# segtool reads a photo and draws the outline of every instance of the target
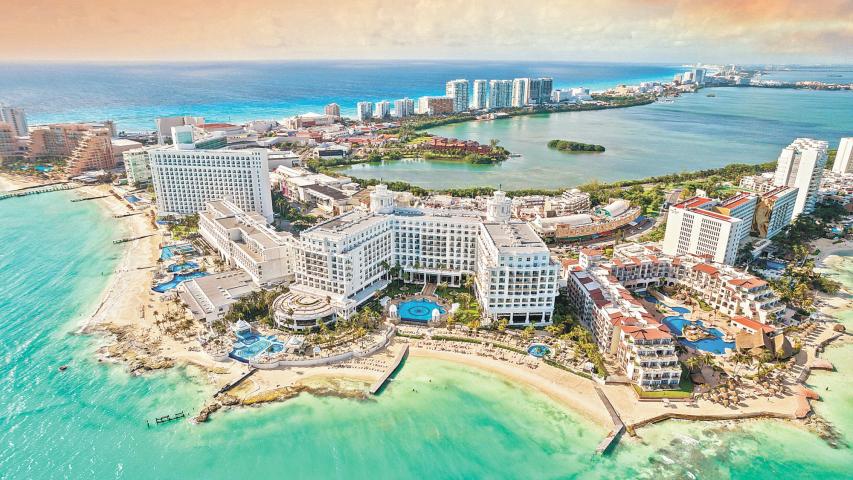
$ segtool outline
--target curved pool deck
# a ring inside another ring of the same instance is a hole
[[[164,293],[177,287],[185,281],[209,275],[205,272],[197,271],[185,274],[178,273],[173,275],[173,276],[169,281],[157,284],[151,289],[154,291],[160,293]]]

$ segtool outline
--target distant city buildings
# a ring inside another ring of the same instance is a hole
[[[270,223],[273,217],[269,178],[268,153],[266,149],[245,149],[239,150],[217,149],[196,149],[191,127],[173,127],[174,146],[156,148],[149,151],[152,182],[155,190],[158,214],[162,216],[195,214],[203,210],[208,201],[226,198],[244,211],[260,213]]]
[[[27,122],[25,113],[23,109],[0,104],[0,122],[11,125],[15,136],[20,137],[25,137],[29,135]]]
[[[550,102],[553,88],[553,79],[549,77],[545,77],[541,78],[537,78],[529,79],[528,85],[527,104],[545,104]]]
[[[473,81],[473,88],[470,106],[472,109],[479,110],[487,108],[488,100],[488,96],[487,81],[482,79],[477,79]]]
[[[489,80],[489,91],[487,105],[488,109],[508,108],[508,107],[512,106],[513,84],[512,80]]]
[[[393,116],[396,118],[405,118],[414,115],[414,101],[409,98],[402,98],[394,101],[394,105]]]
[[[445,95],[453,100],[453,112],[456,113],[464,111],[469,108],[469,82],[464,79],[457,79],[446,82]]]
[[[807,214],[811,213],[817,201],[817,194],[827,157],[828,142],[824,141],[805,138],[798,138],[782,151],[778,159],[774,179],[774,185],[791,187],[799,189],[793,214],[794,218],[803,213]]]
[[[358,120],[363,121],[369,120],[373,115],[374,104],[371,102],[362,101],[357,103],[357,111],[356,115]]]
[[[848,173],[853,173],[853,137],[846,137],[840,139],[839,145],[836,154],[832,169],[832,172],[841,174]]]
[[[517,78],[512,81],[512,88],[511,107],[523,107],[529,103],[529,94],[530,78]]]
[[[450,114],[454,112],[454,98],[443,96],[423,96],[418,99],[418,113],[424,115],[435,115]]]
[[[391,106],[390,102],[386,100],[381,100],[383,101],[376,102],[375,106],[374,113],[375,118],[380,119],[386,119],[390,117],[391,111]]]
[[[324,108],[324,114],[330,116],[337,117],[341,117],[340,110],[340,106],[336,103],[329,103]]]

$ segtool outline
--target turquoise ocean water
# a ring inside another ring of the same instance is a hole
[[[197,410],[211,394],[210,388],[180,368],[144,377],[131,377],[119,366],[98,363],[94,354],[100,338],[75,334],[80,322],[93,311],[121,252],[109,240],[121,235],[120,228],[91,202],[69,203],[72,194],[61,192],[0,202],[0,342],[3,354],[0,364],[0,479],[107,478],[294,478],[569,478],[754,478],[849,478],[853,455],[849,448],[833,449],[812,434],[784,422],[758,421],[734,425],[670,422],[642,430],[642,439],[624,439],[613,455],[602,459],[591,453],[606,431],[538,393],[490,374],[439,361],[409,360],[394,383],[373,402],[302,396],[290,402],[217,414],[211,423],[195,426],[184,421],[148,430],[144,419],[181,410]],[[815,381],[833,385],[818,408],[850,438],[851,417],[850,346],[829,349],[828,357],[838,365],[839,373],[817,376]],[[836,266],[849,288],[853,288],[853,261]],[[66,372],[56,370],[62,364],[70,365]]]

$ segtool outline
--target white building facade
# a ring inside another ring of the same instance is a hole
[[[122,152],[123,159],[128,182],[129,185],[136,188],[149,184],[151,180],[151,170],[150,165],[149,152],[153,147],[143,147]]]
[[[468,80],[462,79],[447,81],[446,86],[445,95],[453,99],[453,113],[467,111],[469,104],[469,84]]]
[[[177,215],[194,214],[204,210],[206,202],[227,197],[243,211],[260,213],[269,223],[273,221],[273,215],[268,168],[267,149],[226,150],[198,150],[190,148],[184,149],[177,146],[156,148],[149,151],[152,183],[155,189],[158,214],[163,216],[172,214]]]
[[[507,108],[512,106],[513,90],[513,82],[510,80],[489,80],[489,91],[488,95],[487,108],[490,109]]]
[[[782,151],[778,159],[774,179],[774,185],[791,187],[799,189],[793,213],[794,219],[802,213],[809,214],[813,210],[817,200],[817,194],[827,158],[828,142],[806,138],[798,138]]]
[[[853,137],[846,137],[840,139],[839,145],[836,154],[832,169],[832,172],[843,174],[848,173],[853,173]]]
[[[736,258],[744,228],[748,231],[750,223],[745,226],[741,219],[712,211],[715,203],[712,199],[704,197],[694,197],[671,207],[668,212],[663,248],[665,254],[674,256],[688,254],[710,256],[715,262],[733,264]]]
[[[470,108],[477,110],[481,110],[487,108],[488,100],[488,96],[487,81],[482,79],[477,79],[473,81],[473,87]]]

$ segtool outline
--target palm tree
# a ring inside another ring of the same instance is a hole
[[[527,342],[531,341],[535,334],[535,329],[533,325],[528,325],[523,331],[523,337]]]
[[[506,331],[508,324],[508,320],[504,318],[502,318],[498,320],[497,325],[497,330],[502,333]]]
[[[700,361],[699,357],[695,356],[692,356],[688,358],[683,362],[686,367],[687,367],[689,371],[694,371],[699,367]]]

